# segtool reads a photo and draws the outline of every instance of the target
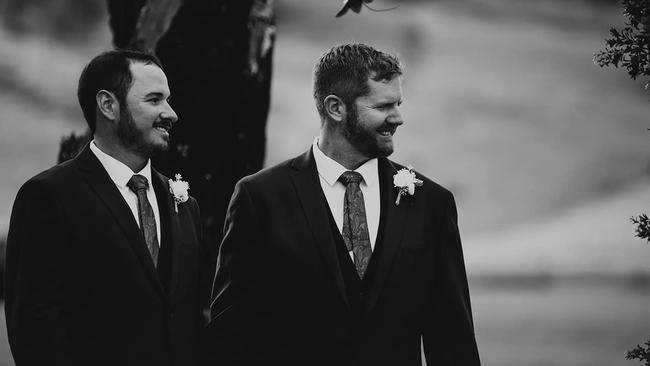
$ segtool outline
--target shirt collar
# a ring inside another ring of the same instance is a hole
[[[318,146],[318,137],[316,137],[312,146],[312,150],[319,175],[331,186],[335,185],[339,178],[347,169],[343,166],[323,153]],[[367,186],[371,186],[377,183],[378,179],[378,160],[374,158],[367,161],[358,168],[354,170],[362,175],[363,181]]]
[[[136,173],[135,173],[125,164],[100,150],[93,139],[90,144],[90,150],[93,152],[116,185],[120,188],[124,188],[133,175],[136,174],[142,175],[146,177],[149,183],[150,188],[152,183],[151,176],[151,161],[149,158],[146,164],[142,170]]]

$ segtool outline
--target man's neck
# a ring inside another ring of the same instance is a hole
[[[354,170],[369,160],[369,158],[362,155],[342,138],[331,138],[329,134],[322,129],[318,141],[318,148],[328,157],[340,164],[348,170]]]
[[[146,166],[148,159],[136,153],[135,153],[113,141],[109,141],[99,136],[95,136],[94,139],[97,146],[101,151],[126,165],[135,173],[139,172]]]

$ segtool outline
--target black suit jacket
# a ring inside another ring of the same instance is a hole
[[[321,189],[314,159],[311,150],[301,156],[243,179],[237,184],[228,211],[213,289],[212,320],[208,328],[216,361],[227,359],[222,364],[347,365],[421,365],[421,337],[428,365],[480,365],[474,334],[468,288],[457,222],[456,208],[451,192],[418,174],[425,184],[417,188],[414,196],[403,196],[399,205],[395,204],[397,190],[392,186],[393,175],[402,167],[384,158],[379,159],[379,179],[383,213],[376,248],[381,250],[369,288],[362,295],[362,311],[352,311],[337,256],[334,236],[327,213],[328,208]]]
[[[140,230],[126,202],[92,151],[87,146],[75,159],[56,166],[32,178],[20,188],[14,204],[7,240],[5,309],[10,346],[17,366],[30,365],[190,365],[196,362],[198,338],[202,323],[199,283],[201,264],[199,207],[194,199],[179,204],[176,213],[166,178],[152,169],[152,183],[158,202],[161,220],[161,245],[169,255],[165,262],[162,251],[158,271],[154,266]]]

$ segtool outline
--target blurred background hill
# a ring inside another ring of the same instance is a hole
[[[622,24],[621,10],[615,1],[559,0],[519,0],[373,1],[374,8],[400,7],[390,12],[374,13],[367,10],[335,19],[340,1],[277,0],[277,29],[271,109],[267,130],[267,167],[303,152],[318,133],[319,122],[311,96],[311,67],[320,54],[335,43],[355,40],[397,52],[405,64],[403,112],[406,122],[397,132],[395,160],[415,166],[416,170],[451,189],[456,195],[474,308],[477,335],[484,365],[624,365],[623,352],[650,334],[650,317],[646,310],[650,302],[650,247],[636,238],[629,217],[650,210],[650,95],[620,70],[598,68],[591,63],[592,53],[602,48],[610,27]],[[76,82],[83,65],[98,52],[112,47],[104,1],[93,0],[38,1],[0,0],[0,197],[0,238],[6,231],[14,197],[22,182],[55,162],[60,138],[74,131],[83,131],[86,127],[76,102]],[[0,344],[0,365],[11,364],[6,342]]]

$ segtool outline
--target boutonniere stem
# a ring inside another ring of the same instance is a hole
[[[174,204],[175,212],[178,213],[178,204],[186,202],[189,198],[188,189],[189,191],[189,183],[182,180],[182,176],[179,174],[175,174],[175,180],[169,179],[169,186],[170,192],[174,199]]]
[[[399,206],[402,195],[411,195],[411,196],[415,194],[415,188],[423,185],[423,181],[417,178],[415,172],[413,171],[413,167],[409,166],[407,168],[403,168],[398,171],[393,177],[394,188],[398,188],[397,197],[395,204]]]

